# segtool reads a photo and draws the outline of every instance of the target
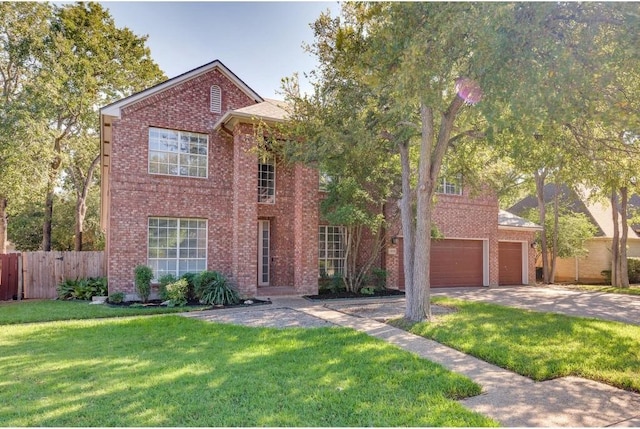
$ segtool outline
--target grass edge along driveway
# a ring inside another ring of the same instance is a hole
[[[496,426],[497,422],[465,408],[455,400],[480,394],[480,387],[467,378],[384,342],[347,328],[292,329],[255,328],[210,323],[172,315],[163,316],[57,322],[2,326],[0,337],[0,425],[13,427],[36,426],[371,426]]]
[[[465,301],[442,297],[433,298],[434,303],[455,308],[457,311],[440,317],[433,323],[408,324],[400,319],[390,322],[410,332],[436,341],[488,362],[538,381],[573,375],[605,383],[623,389],[640,393],[640,326],[631,325],[618,322],[576,317],[518,309],[493,304]]]

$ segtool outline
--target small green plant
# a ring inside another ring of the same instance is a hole
[[[125,296],[124,292],[115,292],[108,296],[108,299],[109,303],[118,304],[119,304],[123,302],[125,298]]]
[[[628,271],[629,281],[631,283],[640,283],[640,258],[627,258]]]
[[[74,279],[76,280],[69,279],[64,281],[57,286],[57,295],[59,300],[91,300],[93,296],[107,296],[107,281],[106,277],[96,277],[98,278]]]
[[[228,305],[237,304],[240,300],[239,294],[235,287],[230,284],[225,276],[218,272],[214,271],[203,271],[195,277],[194,281],[196,293],[201,302],[210,305]]]
[[[166,287],[170,284],[176,282],[178,279],[172,274],[165,274],[158,279],[159,291],[160,299],[164,301],[170,299],[167,294]]]
[[[375,288],[380,290],[386,288],[386,283],[388,274],[386,270],[378,268],[374,268],[371,273],[371,280]]]
[[[135,282],[135,287],[138,294],[142,302],[145,303],[147,302],[151,291],[151,281],[153,278],[153,273],[151,268],[147,266],[143,265],[139,265],[134,268]]]
[[[360,293],[364,295],[374,295],[375,291],[376,291],[376,287],[371,286],[367,286],[360,289]]]
[[[166,296],[169,301],[168,306],[170,307],[179,306],[183,306],[187,304],[188,282],[185,278],[181,278],[181,279],[174,282],[166,285],[165,290]]]
[[[180,277],[186,280],[188,284],[188,290],[187,297],[188,301],[193,301],[197,299],[197,297],[195,291],[195,279],[197,275],[198,274],[189,272],[184,274]]]

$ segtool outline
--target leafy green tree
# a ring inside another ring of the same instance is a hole
[[[7,215],[12,206],[19,210],[21,206],[29,205],[29,200],[36,196],[40,187],[44,184],[41,166],[42,152],[35,139],[41,130],[34,126],[28,131],[25,125],[34,123],[24,89],[35,77],[43,65],[37,60],[37,54],[43,50],[43,41],[47,36],[49,28],[48,20],[51,13],[51,7],[45,3],[25,2],[1,2],[0,7],[0,242],[0,253],[5,253],[7,240]]]
[[[301,133],[307,141],[322,145],[323,140],[344,138],[357,123],[364,125],[370,150],[388,154],[390,148],[397,148],[400,156],[402,192],[399,204],[404,238],[406,309],[405,316],[413,321],[431,318],[429,295],[429,262],[432,204],[441,167],[447,148],[467,137],[477,136],[476,112],[468,106],[481,100],[481,90],[473,79],[478,74],[471,68],[471,59],[482,46],[483,38],[491,35],[486,14],[502,7],[476,3],[345,3],[342,9],[342,17],[332,18],[325,13],[313,24],[316,40],[308,49],[317,56],[320,66],[314,75],[317,79],[313,96],[294,99],[293,120],[299,124],[305,121],[320,125],[311,133]],[[345,119],[323,124],[321,117],[339,111]],[[414,145],[418,154],[418,162],[412,162],[411,152]]]
[[[532,210],[523,214],[524,217],[536,223],[546,226],[545,231],[547,243],[550,243],[550,252],[551,266],[555,267],[555,258],[567,258],[581,256],[585,256],[588,251],[584,245],[587,239],[594,237],[597,232],[597,228],[584,213],[576,213],[562,207],[554,207],[546,211],[546,217],[544,222],[540,221],[539,210]],[[555,282],[555,269],[551,269],[550,283]],[[535,239],[539,246],[542,238],[542,234]],[[538,258],[549,257],[549,255],[544,255],[540,254]],[[554,205],[556,203],[546,203]]]
[[[75,250],[81,250],[86,191],[94,183],[93,174],[99,155],[98,107],[164,80],[165,76],[151,58],[149,50],[145,45],[146,37],[137,36],[126,28],[118,28],[110,15],[100,4],[91,2],[55,7],[51,19],[50,34],[38,59],[43,66],[28,89],[32,108],[41,124],[46,124],[46,134],[42,137],[41,144],[49,153],[46,172],[48,177],[45,205],[42,250],[50,250],[55,189],[62,178],[61,173],[66,169],[71,181],[77,187],[76,240]]]

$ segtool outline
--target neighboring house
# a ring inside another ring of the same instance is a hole
[[[555,281],[560,282],[603,283],[606,279],[601,275],[602,271],[611,269],[611,254],[613,231],[613,223],[611,207],[609,201],[599,202],[590,202],[587,197],[587,193],[584,189],[578,193],[564,185],[546,184],[543,190],[544,199],[545,203],[552,203],[555,195],[558,194],[559,205],[577,213],[583,213],[597,229],[595,237],[588,239],[584,246],[588,253],[584,256],[568,258],[558,258],[556,272]],[[637,226],[628,226],[628,234],[627,247],[628,257],[640,257],[640,236],[637,231],[640,231]],[[537,199],[534,195],[522,199],[508,210],[521,215],[531,209],[537,208]],[[635,195],[629,199],[629,209],[640,207],[640,197]],[[541,266],[541,261],[537,264]]]
[[[135,298],[133,271],[139,263],[151,266],[157,278],[166,273],[178,275],[207,269],[220,271],[230,278],[244,296],[317,293],[320,272],[339,273],[344,265],[341,228],[323,224],[319,216],[320,180],[317,170],[301,165],[289,165],[272,158],[259,158],[255,152],[257,123],[274,124],[283,122],[287,115],[279,102],[262,98],[218,60],[101,108],[101,225],[106,233],[106,258],[109,292],[122,291],[131,299]],[[533,283],[534,273],[530,248],[536,227],[525,223],[500,222],[496,197],[472,198],[456,184],[444,183],[435,214],[436,224],[446,239],[434,243],[434,282],[438,285],[484,285]],[[390,228],[379,266],[389,271],[388,287],[401,287],[400,237]],[[479,261],[481,277],[467,267]]]

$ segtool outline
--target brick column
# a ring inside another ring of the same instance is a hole
[[[241,124],[234,129],[233,169],[233,226],[232,263],[233,279],[243,296],[251,297],[257,295],[257,189],[258,165],[256,156],[249,151],[254,147],[253,132],[251,125]]]
[[[319,182],[317,170],[299,165],[294,166],[295,173],[294,228],[294,286],[299,294],[317,294],[318,290],[318,191]]]

